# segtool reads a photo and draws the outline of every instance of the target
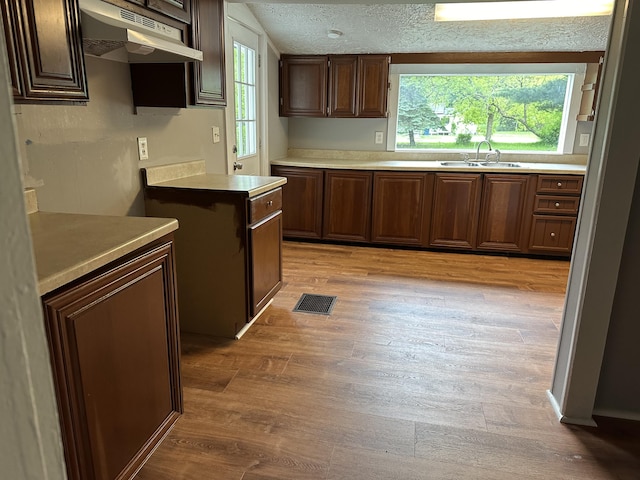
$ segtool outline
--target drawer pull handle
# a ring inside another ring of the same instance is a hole
[[[550,235],[552,238],[555,238],[556,234],[553,232],[551,232]]]
[[[265,204],[269,207],[273,205],[273,201],[270,200]]]
[[[558,182],[557,185],[560,189],[562,186],[562,182]]]
[[[555,205],[556,208],[559,208],[560,207],[560,203],[558,202],[556,202]]]

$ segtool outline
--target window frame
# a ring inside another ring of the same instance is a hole
[[[541,154],[555,155],[572,154],[574,145],[578,121],[577,116],[579,112],[582,98],[582,87],[584,83],[587,63],[533,63],[499,64],[481,63],[483,64],[394,64],[390,66],[389,80],[390,86],[388,100],[387,145],[387,151],[400,152],[431,153],[463,153],[472,151],[468,149],[396,149],[397,116],[399,97],[399,75],[475,75],[528,74],[566,74],[573,75],[573,82],[570,82],[570,91],[565,100],[565,105],[558,147],[557,151],[508,151],[511,153],[540,155]]]

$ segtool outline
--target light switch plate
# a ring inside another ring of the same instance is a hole
[[[139,161],[146,160],[149,158],[148,151],[148,147],[147,138],[145,137],[137,137],[138,147]]]
[[[579,142],[579,146],[588,146],[589,144],[590,138],[590,134],[580,134]]]
[[[212,142],[215,143],[219,143],[220,141],[220,130],[218,126],[213,126],[211,127],[212,131]]]

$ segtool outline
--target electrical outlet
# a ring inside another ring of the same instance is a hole
[[[590,134],[580,134],[579,142],[579,146],[588,146],[589,144],[590,138]]]
[[[147,138],[145,137],[138,137],[137,139],[138,145],[138,149],[139,159],[140,161],[149,159]]]
[[[219,143],[220,141],[220,130],[218,126],[213,126],[211,127],[212,131],[212,142],[215,143]]]
[[[375,143],[378,144],[382,144],[384,140],[383,132],[381,131],[376,131],[375,134]]]

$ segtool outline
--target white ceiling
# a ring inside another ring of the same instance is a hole
[[[606,48],[610,17],[588,17],[499,21],[433,22],[434,4],[408,0],[351,0],[350,4],[332,0],[322,0],[318,3],[307,3],[300,0],[229,0],[241,3],[246,3],[281,53],[300,54],[355,53],[389,53],[503,51],[579,51],[602,50]],[[337,29],[343,32],[343,36],[337,39],[329,39],[326,32],[330,29]]]

